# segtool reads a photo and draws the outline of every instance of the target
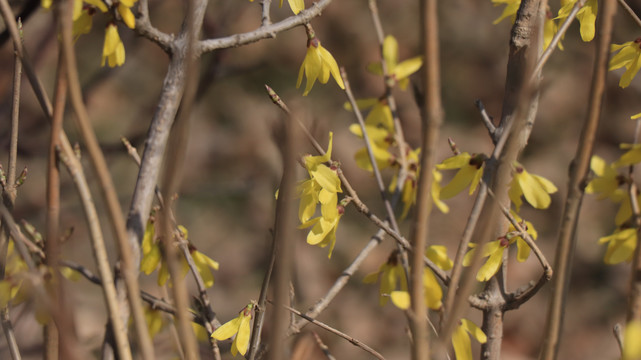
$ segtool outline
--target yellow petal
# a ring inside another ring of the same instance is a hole
[[[303,0],[288,0],[290,7],[294,14],[298,14],[300,12],[305,9],[305,5]],[[282,5],[282,0],[281,1],[281,7]]]
[[[637,360],[641,358],[641,321],[637,320],[633,320],[628,323],[625,329],[624,333],[623,360]]]
[[[461,319],[461,326],[476,339],[479,343],[483,344],[487,342],[487,337],[485,334],[477,325],[470,321],[466,319]]]
[[[598,9],[598,5],[597,0],[588,0],[587,2],[577,15],[577,19],[579,20],[580,24],[580,32],[583,42],[589,42],[594,38],[595,34],[595,30],[596,14]]]
[[[390,293],[390,297],[394,305],[400,309],[405,310],[409,308],[411,303],[410,296],[408,292],[406,291],[394,291]]]
[[[540,209],[544,209],[549,207],[551,201],[550,197],[541,184],[531,175],[524,169],[523,169],[522,173],[515,175],[525,198],[534,208]]]
[[[452,335],[452,343],[457,360],[473,360],[472,354],[471,343],[468,335],[462,325],[459,325]]]
[[[428,247],[426,251],[426,256],[433,262],[442,269],[446,271],[452,268],[453,264],[452,260],[451,260],[447,254],[447,250],[446,246],[438,245],[433,245]]]
[[[444,199],[448,199],[453,197],[464,190],[472,181],[475,178],[477,170],[475,166],[465,165],[464,167],[460,168],[451,181],[441,189],[440,198]]]
[[[129,28],[134,29],[135,27],[135,17],[133,13],[131,12],[130,8],[126,6],[123,2],[119,2],[118,5],[117,10],[120,15],[121,16],[123,21]]]
[[[227,339],[231,337],[238,332],[241,321],[241,315],[229,321],[218,328],[212,333],[211,337],[217,340],[223,340]]]
[[[396,39],[392,35],[388,35],[384,40],[383,47],[383,57],[386,62],[387,68],[391,70],[395,68],[397,63],[398,57],[398,44]]]
[[[345,87],[336,61],[329,51],[319,45],[320,54],[324,64],[323,68],[329,70],[337,83],[341,89],[345,89]],[[326,80],[323,82],[325,83],[328,81]]]
[[[491,254],[483,266],[479,270],[477,274],[477,281],[482,282],[489,280],[493,276],[497,273],[502,263],[503,259],[503,252],[504,248],[501,247]]]
[[[235,339],[235,343],[237,350],[242,354],[240,355],[245,355],[249,345],[250,335],[250,325],[251,315],[247,316],[242,316],[242,318],[239,325],[237,334]]]
[[[423,279],[424,293],[426,306],[431,309],[436,310],[440,309],[443,303],[441,302],[443,294],[442,290],[435,276],[432,271],[428,268],[424,268]]]
[[[394,69],[394,74],[397,80],[404,79],[408,77],[412,74],[419,70],[422,65],[423,61],[423,56],[418,56],[404,61],[397,65]]]

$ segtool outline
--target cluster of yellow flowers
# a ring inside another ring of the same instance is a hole
[[[298,185],[297,190],[301,199],[298,214],[301,224],[299,228],[311,228],[307,237],[308,244],[324,247],[329,246],[328,258],[330,259],[336,242],[336,230],[340,219],[344,212],[344,206],[338,203],[338,193],[342,192],[340,180],[337,173],[337,164],[326,165],[331,162],[333,134],[330,131],[328,149],[324,155],[316,156],[308,155],[304,157],[304,165],[310,177]],[[319,203],[321,208],[321,216],[313,217]]]
[[[109,9],[105,3],[101,0],[74,0],[73,24],[72,31],[74,39],[78,39],[80,35],[89,33],[92,27],[93,17],[98,9],[103,13],[109,13]],[[105,37],[101,62],[101,66],[107,64],[111,67],[120,66],[125,63],[125,49],[119,35],[116,20],[112,18],[107,25],[105,32]],[[113,2],[111,6],[115,8],[121,19],[129,28],[135,29],[135,17],[131,9],[138,0],[119,0]],[[42,0],[41,6],[46,9],[50,8],[53,0]]]

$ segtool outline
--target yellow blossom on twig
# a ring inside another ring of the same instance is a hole
[[[636,75],[641,67],[641,36],[633,41],[631,41],[621,44],[611,44],[611,52],[620,51],[610,58],[608,70],[613,70],[625,67],[626,69],[619,82],[619,86],[622,88],[629,86],[632,80]]]
[[[306,96],[311,90],[316,80],[323,84],[327,83],[331,74],[341,89],[345,89],[344,84],[338,68],[337,62],[328,50],[321,46],[321,42],[316,36],[311,27],[306,27],[308,36],[307,49],[306,55],[300,68],[296,88],[300,88],[304,74],[307,79],[306,86],[303,95]]]
[[[239,353],[244,356],[248,349],[250,337],[250,325],[254,303],[249,303],[243,310],[242,309],[237,317],[229,321],[218,328],[210,336],[217,340],[224,340],[236,335],[231,346],[231,352],[234,357]]]
[[[386,63],[388,74],[383,74],[382,64],[379,62],[370,63],[367,68],[371,72],[378,75],[387,75],[395,82],[397,82],[402,90],[406,89],[409,83],[409,76],[419,70],[423,62],[423,56],[417,56],[398,63],[398,42],[392,35],[388,35],[384,40],[383,47],[383,57]]]
[[[516,212],[519,212],[522,204],[521,196],[525,197],[526,201],[536,209],[544,209],[548,208],[551,202],[551,198],[549,194],[555,193],[557,189],[553,183],[546,179],[540,176],[528,173],[522,165],[515,161],[513,176],[508,193],[510,199],[516,208]]]

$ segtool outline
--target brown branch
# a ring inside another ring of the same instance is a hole
[[[596,56],[594,65],[592,82],[588,102],[589,106],[588,111],[581,133],[575,156],[570,167],[570,175],[567,194],[558,238],[554,268],[557,275],[553,280],[553,290],[549,305],[545,331],[546,337],[543,344],[540,359],[545,360],[555,359],[558,351],[561,334],[573,256],[576,245],[576,230],[585,184],[585,180],[589,170],[590,160],[602,107],[606,81],[610,43],[612,34],[613,20],[616,9],[615,0],[604,0],[598,22]]]
[[[630,15],[637,25],[637,26],[641,27],[641,20],[631,7],[624,1],[626,0],[617,0],[620,6]]]
[[[244,33],[236,34],[222,38],[205,40],[201,41],[196,52],[197,56],[207,52],[249,44],[263,39],[272,38],[276,34],[310,22],[314,18],[320,16],[322,12],[333,0],[320,0],[298,14],[287,18],[276,23],[260,27],[256,30]]]
[[[385,358],[380,354],[373,349],[362,342],[340,331],[325,324],[307,316],[299,311],[295,309],[285,305],[281,305],[282,307],[310,322],[315,325],[320,327],[348,341],[354,345],[360,348],[369,353],[378,359],[384,360]]]
[[[116,289],[114,283],[98,217],[90,191],[88,184],[82,172],[82,168],[80,162],[74,155],[68,156],[69,153],[74,154],[71,149],[64,151],[59,147],[58,155],[67,168],[75,184],[80,197],[89,230],[93,253],[101,278],[104,280],[102,285],[103,293],[107,307],[109,316],[116,342],[118,353],[120,359],[129,360],[132,358],[126,333],[126,324],[121,318],[121,314],[118,305]],[[62,148],[69,144],[62,143]]]

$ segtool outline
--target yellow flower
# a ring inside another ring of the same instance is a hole
[[[530,249],[526,242],[521,237],[514,227],[510,225],[508,232],[497,240],[487,243],[483,248],[482,258],[489,257],[478,271],[476,279],[481,282],[488,280],[497,273],[503,261],[503,251],[516,241],[518,250],[517,255],[517,260],[522,263],[527,259],[530,253]],[[511,213],[515,218],[532,238],[536,239],[538,235],[532,224],[528,221],[524,221],[513,212]],[[477,245],[471,242],[468,246],[472,249],[466,253],[463,262],[463,266],[469,266],[473,258]]]
[[[584,42],[589,42],[595,37],[595,25],[598,6],[597,0],[588,0],[585,4],[579,11],[576,16],[580,24],[580,31],[581,37]],[[561,22],[568,17],[577,0],[561,0],[562,6],[558,13],[557,19]]]
[[[393,36],[389,35],[384,39],[383,48],[383,57],[386,63],[388,74],[383,74],[382,65],[378,62],[370,63],[367,68],[371,72],[378,75],[388,75],[393,80],[398,83],[400,88],[405,91],[409,83],[409,76],[419,70],[422,65],[423,60],[422,56],[417,56],[404,61],[398,64],[398,44],[396,39]]]
[[[637,245],[637,229],[633,228],[628,228],[626,229],[618,229],[612,234],[608,236],[602,237],[598,240],[600,244],[608,243],[608,247],[605,254],[604,259],[605,264],[612,265],[620,263],[624,261],[631,262],[634,251]]]
[[[149,306],[144,306],[144,312],[145,320],[149,334],[152,338],[159,333],[164,326],[165,322],[162,311],[153,309]]]
[[[424,268],[423,276],[424,298],[425,304],[429,309],[437,310],[441,308],[442,304],[442,298],[443,292],[432,270],[428,268]],[[390,293],[391,299],[394,305],[403,310],[407,310],[411,304],[411,298],[409,292],[406,290],[397,290]]]
[[[631,320],[627,325],[624,332],[623,351],[622,350],[623,355],[622,360],[637,360],[641,358],[641,341],[638,340],[641,339],[641,321],[637,320]]]
[[[329,134],[329,141],[328,148],[325,155],[317,156],[313,156],[309,155],[304,158],[305,167],[308,171],[311,180],[315,181],[322,189],[320,194],[321,202],[324,197],[322,190],[325,190],[325,192],[334,193],[342,192],[340,181],[335,168],[331,168],[324,163],[331,161],[333,134],[331,131]]]
[[[423,275],[423,281],[425,301],[426,306],[431,309],[436,310],[440,309],[442,305],[442,298],[443,294],[442,289],[436,277],[431,269],[425,267]],[[452,268],[453,264],[452,260],[448,256],[446,246],[432,245],[426,251],[426,256],[440,268],[444,270],[448,270]],[[405,289],[390,292],[390,296],[394,305],[401,309],[405,310],[409,308],[411,301],[409,292]]]
[[[407,291],[408,287],[407,282],[407,276],[401,263],[398,250],[394,250],[390,255],[386,263],[382,264],[377,271],[366,275],[362,282],[367,283],[376,283],[380,278],[379,289],[379,302],[380,306],[384,306],[388,302],[390,294],[400,286],[400,290]]]
[[[440,245],[430,245],[426,251],[426,256],[435,264],[440,268],[444,270],[450,270],[453,266],[453,262],[447,254],[447,247]]]
[[[381,127],[391,132],[394,131],[393,117],[385,96],[381,98],[371,98],[361,99],[356,101],[357,105],[360,110],[364,110],[371,109],[365,120],[365,124],[374,127]],[[348,111],[353,111],[352,107],[350,103],[346,102],[343,107]]]
[[[627,193],[623,193],[623,200],[615,217],[615,223],[618,227],[622,225],[628,220],[629,220],[632,215],[632,207],[631,203],[630,198]],[[637,203],[641,203],[641,194],[637,194]]]
[[[113,23],[109,23],[106,28],[101,65],[102,67],[108,62],[109,67],[121,66],[125,60],[125,51],[124,46],[120,38],[118,33],[117,26]]]
[[[311,245],[316,245],[323,248],[329,245],[329,250],[328,257],[330,259],[336,242],[336,232],[339,221],[344,212],[344,207],[338,204],[336,193],[333,193],[334,196],[329,197],[325,204],[321,198],[321,216],[309,220],[299,226],[300,229],[312,227],[307,237],[307,243]]]
[[[163,258],[163,253],[158,242],[155,237],[154,217],[150,217],[146,227],[141,246],[143,255],[140,266],[141,271],[148,275],[160,267],[158,273],[157,282],[159,286],[165,285],[169,279],[169,271],[166,263]],[[212,270],[218,270],[219,264],[204,254],[198,251],[194,245],[188,242],[187,246],[198,271],[206,287],[211,287],[214,283],[214,278]],[[181,256],[181,263],[183,276],[185,276],[189,270],[189,266],[184,256]],[[184,226],[180,225],[178,227],[182,233],[184,240],[188,241],[188,231]]]
[[[634,120],[641,118],[641,113],[637,113],[637,114],[631,116],[631,119]]]
[[[641,144],[620,144],[620,149],[628,149],[628,151],[622,155],[619,159],[611,165],[616,168],[625,166],[629,166],[634,165],[641,162]]]
[[[520,263],[526,261],[529,256],[531,250],[529,246],[525,241],[519,234],[510,239],[510,245],[516,240],[517,248],[517,259]],[[511,211],[511,214],[515,219],[521,226],[530,236],[535,241],[538,237],[538,233],[530,221],[525,221],[518,216],[514,211]],[[508,230],[508,234],[515,233],[517,232],[516,228],[511,223]]]
[[[339,71],[337,63],[329,51],[322,47],[320,41],[315,35],[313,30],[308,30],[308,42],[306,55],[300,68],[297,83],[297,89],[301,85],[304,73],[307,79],[306,86],[303,95],[305,96],[309,93],[317,79],[320,83],[325,84],[327,83],[331,74],[341,89],[345,88],[342,78]]]
[[[451,198],[463,190],[469,185],[470,187],[469,194],[471,195],[476,189],[482,177],[486,158],[485,154],[471,154],[464,152],[446,159],[435,167],[439,170],[459,169],[452,180],[445,186],[441,189],[440,198],[445,199]]]
[[[616,55],[612,56],[609,62],[609,71],[625,67],[626,69],[619,82],[619,86],[622,88],[629,86],[632,80],[636,75],[641,67],[641,36],[633,41],[631,41],[621,44],[611,44],[611,52],[619,51]]]
[[[239,316],[222,325],[212,333],[211,337],[217,340],[224,340],[236,335],[231,348],[231,352],[234,357],[239,353],[244,356],[249,346],[250,334],[250,325],[254,304],[250,302],[239,314]]]
[[[520,6],[521,0],[492,0],[493,6],[498,6],[502,4],[506,5],[500,17],[493,21],[493,24],[497,24],[506,18],[510,18],[512,24],[515,21],[517,12]]]
[[[585,188],[585,192],[589,194],[599,194],[598,199],[601,200],[607,198],[615,202],[621,202],[626,195],[625,191],[619,188],[625,182],[625,178],[617,173],[616,166],[606,163],[604,159],[595,155],[591,159],[591,164],[590,166],[596,177],[591,180]]]
[[[487,338],[484,332],[472,322],[466,319],[461,319],[457,328],[452,335],[452,343],[457,360],[473,360],[472,354],[471,343],[469,335],[470,335],[482,344],[486,342]]]
[[[553,183],[546,179],[540,176],[531,174],[526,171],[523,166],[515,161],[513,178],[510,184],[510,188],[508,194],[510,199],[516,208],[518,213],[522,204],[521,196],[523,195],[528,203],[537,209],[544,209],[548,208],[551,202],[550,194],[554,193],[558,190]]]

